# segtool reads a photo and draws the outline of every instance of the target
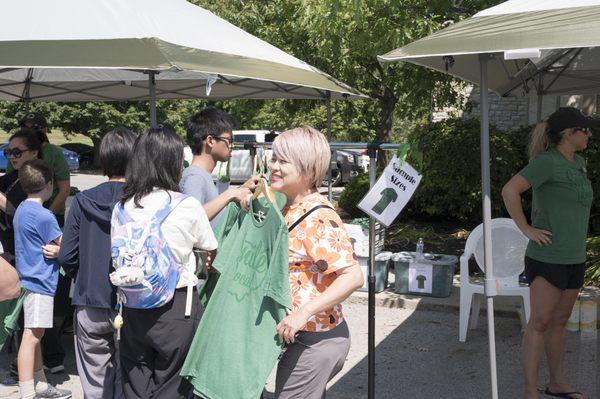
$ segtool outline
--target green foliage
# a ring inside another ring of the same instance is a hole
[[[588,259],[590,259],[590,264],[586,270],[585,279],[585,285],[593,285],[600,286],[600,237],[593,237],[588,239],[587,245],[588,253]]]
[[[481,176],[480,153],[480,121],[475,119],[466,120],[452,119],[447,121],[420,125],[409,134],[410,139],[418,143],[424,155],[424,171],[421,183],[410,203],[408,211],[410,213],[476,223],[481,220]],[[525,129],[502,132],[492,126],[490,130],[490,143],[492,203],[492,217],[506,215],[500,193],[503,185],[520,169],[526,164],[525,146],[527,135]]]
[[[406,1],[384,0],[279,0],[267,1],[217,0],[194,0],[196,4],[206,8],[232,23],[328,73],[372,97],[376,101],[333,101],[333,114],[332,133],[325,130],[326,116],[324,103],[310,101],[280,101],[259,104],[253,111],[255,117],[254,122],[261,121],[261,128],[273,127],[279,130],[306,123],[325,131],[331,139],[355,141],[368,141],[376,139],[390,142],[395,121],[419,120],[435,106],[458,105],[457,82],[449,76],[407,63],[380,64],[375,57],[439,29],[445,21],[463,18],[452,7],[452,2],[445,0],[416,0]],[[463,5],[473,12],[501,1],[470,0]],[[268,113],[259,109],[266,108]]]
[[[337,205],[352,218],[357,218],[366,216],[367,215],[356,206],[369,190],[369,176],[367,173],[363,173],[349,181],[341,194]]]

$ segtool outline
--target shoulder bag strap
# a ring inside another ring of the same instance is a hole
[[[309,210],[305,213],[290,226],[288,228],[288,232],[290,232],[308,216],[313,212],[319,209],[326,208],[334,210],[331,206],[327,205],[317,205]]]

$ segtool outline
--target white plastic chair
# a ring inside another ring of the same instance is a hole
[[[524,269],[524,255],[528,240],[511,219],[507,218],[492,219],[492,239],[493,275],[497,282],[497,296],[522,296],[523,305],[519,310],[519,314],[523,328],[528,324],[530,313],[530,295],[528,285],[519,283],[519,276]],[[459,341],[465,343],[468,329],[472,329],[477,326],[481,303],[484,293],[484,279],[469,276],[469,259],[474,256],[479,268],[484,272],[483,224],[481,224],[472,231],[467,240],[464,252],[460,259],[460,306]]]

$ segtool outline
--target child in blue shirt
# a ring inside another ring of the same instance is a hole
[[[59,266],[57,260],[62,233],[54,216],[50,211],[44,208],[42,204],[51,197],[53,190],[53,175],[52,168],[42,160],[36,159],[25,163],[19,171],[20,183],[27,197],[17,208],[14,218],[15,242],[15,253],[17,270],[22,286],[26,291],[23,307],[24,311],[24,330],[18,356],[19,386],[22,399],[43,398],[65,399],[71,397],[71,391],[57,389],[47,383],[43,369],[40,342],[46,328],[52,328],[54,299],[58,280]]]

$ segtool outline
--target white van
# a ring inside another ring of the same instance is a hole
[[[228,167],[230,168],[230,177],[232,183],[242,183],[252,176],[254,161],[250,156],[250,150],[244,149],[234,149],[230,161],[222,163],[218,162],[212,173],[213,179],[217,180],[220,169],[221,175],[225,175]],[[251,142],[265,143],[265,135],[270,134],[270,130],[235,130],[233,133],[233,140],[236,145]],[[257,148],[256,152],[259,162],[264,162],[266,157],[267,164],[271,157],[271,149],[267,150],[263,148]],[[192,151],[187,145],[184,149],[184,154],[185,160],[190,164],[192,160]]]

